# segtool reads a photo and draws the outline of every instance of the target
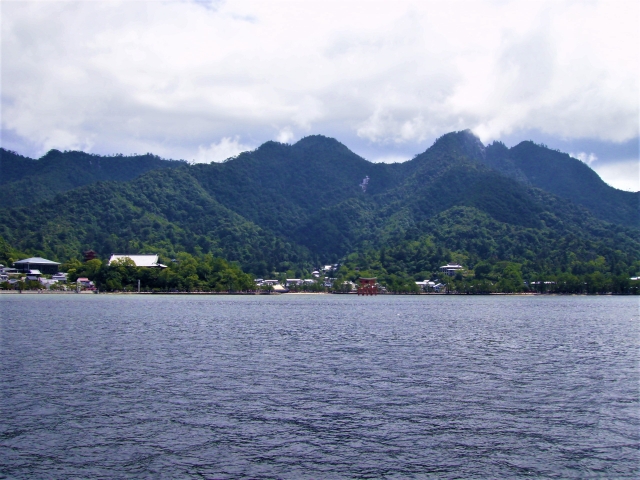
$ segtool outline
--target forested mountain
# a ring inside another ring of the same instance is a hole
[[[618,190],[606,184],[589,166],[565,153],[549,149],[529,141],[525,141],[510,149],[498,142],[489,145],[481,161],[500,172],[511,177],[542,189],[587,208],[597,217],[610,222],[640,228],[639,206],[640,202],[640,192],[629,192]]]
[[[342,275],[368,271],[378,275],[423,278],[434,275],[438,266],[447,261],[460,261],[472,275],[478,266],[477,277],[500,276],[516,268],[520,275],[590,274],[596,272],[627,277],[640,269],[640,231],[638,227],[638,194],[622,192],[608,186],[582,162],[526,141],[510,150],[498,143],[486,147],[469,132],[456,132],[440,137],[430,149],[403,164],[370,164],[333,139],[312,135],[291,146],[272,142],[220,164],[196,165],[178,164],[178,168],[153,170],[127,182],[99,182],[77,188],[27,208],[5,208],[0,211],[0,234],[14,249],[60,260],[80,257],[82,250],[95,249],[103,259],[113,252],[158,252],[167,260],[185,251],[194,255],[212,254],[238,263],[244,270],[258,276],[303,275],[319,264],[340,261],[346,265]],[[86,156],[95,162],[101,157]]]
[[[107,157],[74,151],[66,152],[52,150],[38,160],[22,156],[10,151],[0,148],[0,188],[2,188],[3,203],[5,207],[35,204],[43,200],[52,198],[58,193],[65,192],[84,185],[106,180],[128,181],[152,169],[178,167],[186,162],[165,160],[151,154],[131,156],[113,156]]]

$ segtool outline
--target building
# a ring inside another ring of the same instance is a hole
[[[434,284],[433,291],[437,293],[445,293],[447,290],[446,284],[439,283],[435,285]]]
[[[95,259],[97,259],[97,253],[93,250],[89,250],[83,252],[84,261],[86,262]]]
[[[67,273],[60,273],[60,272],[53,275],[51,276],[52,280],[55,280],[59,282],[66,283],[67,279]]]
[[[442,265],[439,269],[439,270],[444,273],[448,276],[454,276],[459,272],[461,272],[465,268],[458,264],[448,264],[443,266]]]
[[[90,279],[85,277],[81,277],[77,279],[77,285],[78,285],[86,289],[91,289],[95,288],[94,282],[89,280]]]
[[[350,281],[344,281],[340,288],[341,292],[352,292],[357,290],[358,288],[354,282]]]
[[[255,279],[256,286],[262,289],[266,289],[277,293],[285,293],[289,291],[289,289],[279,283],[279,280],[273,280]]]
[[[423,281],[417,281],[415,282],[418,287],[422,290],[426,292],[433,291],[436,284],[432,281],[425,280]]]
[[[44,274],[53,274],[57,273],[61,264],[41,257],[33,257],[14,262],[14,267],[22,272],[27,273],[32,270],[38,270]]]
[[[135,266],[138,267],[163,268],[167,268],[167,266],[162,264],[158,263],[158,254],[138,254],[134,255],[124,254],[112,254],[109,261],[109,265],[118,260],[123,259],[129,259],[134,262]]]

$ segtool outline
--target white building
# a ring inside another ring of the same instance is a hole
[[[109,265],[118,260],[123,259],[129,259],[134,262],[136,267],[147,267],[164,268],[168,266],[158,263],[158,254],[139,254],[135,255],[123,254],[112,254],[109,261]]]
[[[416,285],[424,291],[426,292],[431,291],[433,291],[436,284],[432,281],[425,280],[423,281],[415,281]]]
[[[446,264],[448,265],[440,266],[439,270],[449,276],[454,276],[459,272],[463,270],[465,268],[458,264]]]

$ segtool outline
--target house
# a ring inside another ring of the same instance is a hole
[[[67,273],[63,273],[59,272],[53,275],[52,275],[51,279],[59,282],[66,283],[67,279]]]
[[[288,287],[295,286],[299,286],[303,284],[303,280],[301,279],[286,279],[285,284]]]
[[[125,254],[112,254],[109,261],[109,265],[118,260],[123,259],[130,259],[135,265],[137,267],[164,268],[168,266],[158,263],[158,254],[137,254],[133,255]]]
[[[57,273],[59,269],[60,263],[56,262],[40,257],[33,257],[14,262],[14,267],[22,272],[27,273],[31,270],[38,270],[42,273],[47,274],[52,274]]]
[[[436,293],[441,293],[446,292],[446,285],[441,283],[435,284],[433,288]]]
[[[355,283],[351,281],[344,281],[341,289],[343,291],[356,291],[357,289],[357,287]]]
[[[95,287],[94,282],[90,281],[87,277],[81,277],[76,280],[78,286],[80,286],[86,289],[92,290],[96,288]]]
[[[258,278],[259,279],[254,279],[254,281],[258,287],[271,287],[270,290],[277,293],[285,293],[289,291],[288,289],[280,284],[278,280],[266,280]]]
[[[324,287],[331,288],[332,288],[334,283],[336,280],[336,278],[326,277],[324,277]]]
[[[43,278],[39,278],[39,282],[48,290],[52,287],[51,286],[59,282],[56,280]]]
[[[443,266],[442,265],[439,269],[439,270],[444,273],[448,276],[454,276],[459,272],[463,270],[465,268],[458,264],[448,264]]]
[[[424,280],[422,281],[417,281],[415,282],[418,287],[422,290],[426,292],[430,291],[434,291],[433,290],[436,284],[432,281]]]
[[[0,268],[0,273],[7,275],[14,276],[19,275],[20,273],[20,271],[18,269],[14,268],[5,267],[1,269]]]

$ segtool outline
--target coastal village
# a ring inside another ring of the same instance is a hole
[[[0,265],[0,289],[4,291],[34,291],[92,293],[98,293],[99,290],[94,281],[87,277],[70,278],[68,273],[61,271],[62,264],[42,257],[30,257],[13,262],[12,266]],[[309,278],[254,279],[255,289],[245,293],[271,293],[275,294],[304,292],[313,293],[322,293],[326,292],[363,295],[373,295],[390,293],[386,287],[377,282],[376,278],[361,278],[356,281],[346,280],[338,284],[335,275],[341,264],[326,264],[312,271]],[[159,254],[112,254],[107,262],[110,265],[127,261],[137,268],[150,268],[163,269],[169,267],[159,262]],[[415,281],[416,288],[413,293],[447,293],[447,284],[436,280]],[[452,277],[465,271],[460,264],[448,264],[439,268],[443,276]],[[84,262],[97,259],[96,252],[89,250],[84,253]],[[136,292],[141,292],[139,283]]]
[[[392,290],[379,282],[377,278],[364,276],[350,280],[337,277],[341,264],[327,264],[314,269],[307,278],[254,278],[252,287],[237,289],[230,287],[224,290],[186,289],[170,289],[164,290],[150,289],[139,280],[131,286],[125,289],[103,288],[103,292],[152,293],[196,293],[273,294],[298,293],[329,293],[363,295],[373,295],[395,293],[428,294],[481,293],[495,293],[469,290],[463,291],[455,289],[451,280],[464,278],[469,273],[461,264],[449,263],[441,266],[433,279],[416,280],[412,282],[416,286],[410,286],[402,291]],[[95,283],[91,275],[84,276],[64,271],[63,264],[41,257],[30,257],[13,262],[12,266],[0,265],[0,290],[7,293],[27,291],[38,292],[100,293],[100,286]],[[112,254],[109,258],[107,265],[113,267],[125,265],[139,269],[167,269],[168,265],[160,263],[158,254]],[[565,293],[558,289],[558,282],[551,280],[534,280],[529,282],[523,282],[521,293]],[[84,262],[96,261],[101,264],[95,251],[89,250],[84,252]],[[629,293],[636,293],[640,284],[640,277],[632,277],[628,279],[634,291]]]

